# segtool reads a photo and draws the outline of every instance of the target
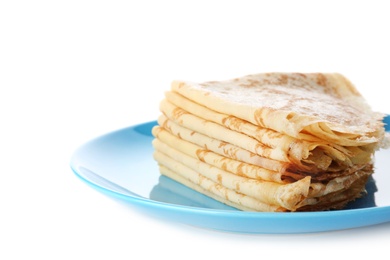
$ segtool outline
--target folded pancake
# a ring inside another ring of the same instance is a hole
[[[223,142],[235,145],[257,155],[281,162],[289,163],[290,167],[293,167],[295,172],[310,173],[317,173],[317,175],[326,172],[337,172],[344,171],[352,165],[356,168],[360,168],[371,161],[372,152],[368,149],[362,149],[359,147],[348,147],[344,148],[340,146],[334,147],[322,141],[312,142],[304,141],[300,141],[282,134],[276,135],[265,130],[264,139],[273,140],[273,145],[268,144],[272,141],[264,143],[242,132],[235,131],[221,125],[194,115],[185,110],[174,105],[167,100],[163,100],[160,105],[160,110],[171,120],[180,125],[198,133],[200,133]]]
[[[160,104],[161,115],[158,119],[158,125],[153,128],[154,159],[158,162],[161,173],[191,188],[226,204],[242,210],[261,211],[305,211],[335,209],[343,208],[348,202],[362,196],[368,178],[373,172],[373,157],[375,150],[379,149],[384,139],[383,115],[373,112],[350,82],[339,74],[330,74],[267,73],[246,76],[227,81],[196,83],[174,81]]]
[[[296,182],[287,184],[280,184],[272,182],[263,181],[246,178],[229,173],[218,168],[196,160],[193,158],[179,152],[174,149],[168,149],[164,146],[163,149],[157,149],[154,154],[155,158],[161,165],[180,173],[185,176],[188,171],[187,168],[192,170],[204,177],[229,189],[240,193],[250,197],[256,198],[263,203],[269,205],[273,205],[290,210],[296,210],[296,207],[308,196],[310,181],[310,177],[306,177],[306,178]],[[161,142],[158,147],[156,148],[162,147]]]
[[[157,139],[152,142],[155,148],[154,159],[161,165],[175,172],[184,178],[201,186],[204,180],[208,180],[207,185],[209,191],[213,185],[213,189],[219,190],[221,186],[225,188],[224,193],[228,191],[232,194],[243,196],[254,199],[263,206],[266,205],[277,207],[272,210],[281,211],[296,211],[304,207],[307,209],[323,207],[329,204],[335,207],[334,202],[344,203],[352,198],[359,196],[366,181],[371,172],[371,168],[366,171],[359,171],[351,176],[336,178],[326,184],[317,183],[312,185],[310,182],[310,177],[288,184],[280,184],[269,181],[260,181],[248,178],[244,178],[224,171],[218,168],[197,160],[176,150],[168,145],[163,143]],[[242,206],[255,209],[260,206],[254,206],[250,203]],[[224,194],[227,199],[229,195]],[[222,195],[215,194],[217,197]],[[235,202],[240,204],[239,200]]]
[[[221,141],[188,129],[179,125],[168,119],[164,115],[160,115],[158,119],[158,123],[166,130],[180,138],[189,142],[195,144],[208,150],[229,158],[247,163],[259,166],[269,170],[280,172],[284,172],[284,168],[287,166],[286,163],[281,162],[262,157],[249,151],[228,143]]]
[[[240,174],[233,174],[219,167],[206,163],[205,161],[194,156],[188,155],[188,151],[182,152],[175,146],[180,142],[170,142],[170,139],[160,138],[165,135],[160,135],[161,127],[155,127],[153,131],[156,137],[153,141],[153,145],[156,151],[158,151],[183,164],[206,177],[222,184],[227,187],[240,191],[249,196],[257,197],[259,194],[254,193],[245,190],[254,187],[262,192],[266,191],[268,193],[258,196],[267,201],[263,202],[271,202],[275,203],[274,199],[279,193],[275,193],[271,188],[282,187],[286,187],[292,184],[286,183],[279,183],[271,181],[266,181],[259,178],[244,178],[247,176],[240,176]],[[304,197],[317,197],[326,195],[343,189],[347,189],[352,183],[361,178],[369,176],[373,167],[369,163],[363,170],[357,171],[350,175],[335,178],[328,181],[325,185],[321,183],[310,183],[310,178],[308,177],[294,182],[294,192],[298,192]],[[297,189],[297,184],[302,184],[301,189]],[[310,192],[307,190],[310,185]],[[268,198],[267,196],[273,197],[273,199]],[[290,199],[295,196],[290,195]],[[280,205],[286,207],[286,205]]]
[[[369,142],[362,142],[361,140],[357,140],[348,144],[350,145],[345,147],[324,141],[318,138],[311,136],[306,137],[306,139],[310,139],[311,141],[300,140],[284,134],[279,133],[273,130],[255,125],[249,122],[233,116],[217,112],[206,107],[198,104],[186,98],[175,92],[170,91],[165,93],[167,101],[194,115],[221,125],[231,130],[239,132],[254,138],[265,145],[274,148],[279,148],[288,153],[291,160],[300,160],[308,157],[311,151],[316,150],[322,150],[322,154],[329,150],[339,150],[346,154],[355,152],[349,146],[360,146],[362,150],[367,150],[367,148],[376,146]],[[367,157],[368,153],[361,155]],[[361,162],[362,158],[357,160]]]
[[[302,140],[309,140],[313,137],[340,145],[377,143],[384,133],[382,119],[383,115],[372,111],[355,87],[342,75],[335,73],[266,73],[262,74],[256,74],[225,81],[213,81],[202,83],[195,83],[180,81],[173,81],[171,90],[195,102],[218,112],[236,117],[250,122],[256,125],[274,130]]]
[[[176,148],[179,151],[196,159],[237,175],[240,176],[260,180],[272,181],[278,183],[288,183],[287,176],[285,176],[279,171],[270,170],[259,166],[223,156],[210,150],[201,147],[197,145],[184,140],[172,134],[162,127],[156,125],[152,130],[152,134],[156,137],[155,141],[161,140],[161,142]],[[296,179],[301,179],[301,176],[296,175]]]
[[[274,206],[265,204],[255,199],[236,192],[232,190],[226,188],[221,185],[201,176],[194,171],[188,170],[192,175],[188,175],[188,178],[184,177],[178,173],[173,170],[161,165],[160,164],[159,169],[161,174],[166,176],[186,186],[223,203],[241,210],[246,211],[278,212],[286,211],[281,208]]]
[[[222,141],[236,145],[251,152],[259,155],[265,157],[280,161],[288,162],[289,161],[285,153],[277,146],[274,150],[263,144],[244,134],[230,130],[220,125],[198,117],[172,104],[166,100],[163,100],[160,105],[160,109],[168,118],[182,126],[197,132]]]
[[[160,165],[159,167],[160,173],[192,189],[218,201],[243,211],[277,212],[286,212],[287,210],[277,206],[264,204],[256,199],[239,193],[229,189],[202,176],[194,171],[187,170],[194,175],[188,175],[188,177],[184,177],[178,173],[164,166]],[[311,204],[308,204],[297,209],[297,211],[318,211],[326,209],[341,209],[350,201],[355,199],[361,196],[361,191],[366,181],[364,178],[354,183],[355,184],[350,189],[334,194],[330,194],[317,200],[313,200]]]

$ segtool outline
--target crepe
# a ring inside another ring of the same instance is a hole
[[[329,74],[267,73],[251,75],[226,81],[198,83],[174,81],[160,104],[161,115],[158,119],[158,125],[151,130],[155,138],[153,142],[155,150],[154,157],[159,165],[161,173],[189,187],[226,204],[242,210],[261,211],[304,211],[334,209],[342,208],[350,201],[363,195],[366,181],[373,172],[373,155],[383,142],[384,138],[383,115],[372,111],[363,98],[349,81],[340,74]]]
[[[202,147],[207,151],[212,151],[216,153],[231,159],[237,160],[246,163],[251,164],[262,167],[269,170],[280,172],[284,172],[284,168],[286,168],[287,164],[282,162],[259,156],[258,155],[229,143],[224,142],[220,140],[211,138],[206,135],[190,130],[184,127],[182,127],[166,118],[164,115],[161,115],[158,120],[159,124],[162,125],[165,130],[169,131],[181,139],[186,140],[192,143],[197,144]],[[198,152],[201,157],[202,152]]]
[[[198,160],[209,164],[235,174],[239,176],[246,177],[253,179],[271,181],[279,183],[284,183],[288,182],[281,171],[275,171],[252,164],[243,162],[236,159],[230,158],[201,147],[195,144],[191,143],[172,134],[162,127],[157,126],[152,129],[153,134],[156,138],[154,141],[159,141],[174,147],[179,151],[188,155]],[[300,176],[296,176],[296,178],[300,178]]]
[[[330,145],[326,142],[320,140],[315,142],[301,141],[283,134],[278,134],[271,130],[260,129],[262,138],[253,138],[251,134],[243,131],[242,132],[231,130],[231,123],[226,127],[206,119],[203,119],[189,112],[174,105],[166,100],[162,100],[160,107],[161,111],[171,120],[189,129],[237,146],[263,157],[283,162],[294,164],[295,170],[314,172],[329,171],[338,171],[343,170],[353,164],[358,163],[363,166],[371,160],[371,151],[365,147],[354,146],[348,147],[342,147],[338,145]]]
[[[347,145],[365,143],[376,143],[384,131],[382,122],[383,114],[373,112],[355,87],[342,75],[335,73],[266,73],[262,74],[256,74],[225,81],[212,81],[199,84],[181,81],[173,81],[172,90],[197,103],[216,111],[248,121],[256,125],[271,129],[305,141],[313,136],[340,145]]]
[[[269,205],[262,203],[255,199],[241,194],[234,191],[226,188],[221,185],[217,184],[206,178],[202,178],[200,175],[193,171],[188,170],[194,175],[187,174],[188,178],[183,177],[170,169],[160,165],[159,169],[161,174],[166,176],[186,186],[199,192],[212,198],[225,204],[244,211],[252,211],[275,212],[279,212],[286,211],[281,208],[275,206]],[[245,206],[250,204],[250,207]]]
[[[341,194],[342,193],[361,179],[365,180],[371,173],[372,167],[368,167],[351,175],[334,178],[326,184],[310,182],[310,177],[306,177],[298,181],[291,183],[279,183],[271,181],[265,181],[261,179],[245,178],[245,176],[236,175],[216,166],[210,165],[202,160],[197,160],[196,156],[190,156],[174,148],[177,143],[171,143],[172,147],[160,140],[160,134],[159,127],[155,127],[153,132],[157,137],[153,142],[156,151],[154,155],[159,164],[188,178],[195,178],[187,175],[194,175],[191,171],[195,172],[202,177],[197,177],[198,183],[200,178],[205,178],[226,188],[238,192],[243,195],[255,198],[263,203],[277,206],[286,210],[295,211],[299,207],[324,202],[324,196],[333,194],[332,199],[335,193]]]
[[[162,152],[158,148],[154,154],[154,158],[159,162],[161,173],[168,176],[193,189],[203,191],[203,193],[216,199],[228,205],[241,209],[253,211],[287,211],[312,210],[331,206],[334,208],[341,207],[350,200],[360,196],[363,187],[370,173],[362,171],[356,174],[353,179],[349,177],[334,181],[339,189],[327,189],[328,186],[335,186],[331,184],[324,185],[318,184],[318,186],[325,186],[314,192],[308,193],[309,177],[292,184],[280,185],[269,182],[256,182],[250,179],[241,179],[237,176],[225,174],[217,173],[203,169],[199,170],[198,167],[190,166],[174,155],[171,157]],[[172,156],[172,148],[168,153]],[[218,172],[218,168],[213,169]],[[226,203],[228,201],[233,203]]]

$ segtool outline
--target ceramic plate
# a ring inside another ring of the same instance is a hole
[[[74,154],[71,160],[71,167],[75,174],[92,187],[110,196],[139,207],[156,217],[200,227],[233,232],[250,233],[298,233],[327,231],[354,228],[372,225],[390,221],[390,149],[377,152],[375,164],[375,173],[366,185],[367,195],[349,204],[346,209],[320,212],[264,213],[239,211],[209,198],[159,174],[158,167],[152,156],[153,151],[151,129],[157,122],[148,122],[110,133],[89,142],[79,148]],[[390,125],[390,117],[385,117],[385,122]],[[385,130],[389,132],[389,127]]]

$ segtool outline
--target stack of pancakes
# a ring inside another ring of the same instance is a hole
[[[281,211],[307,211],[343,208],[348,202],[363,195],[368,177],[373,173],[373,156],[384,137],[383,115],[372,111],[363,98],[355,88],[346,78],[339,74],[307,73],[266,73],[246,76],[225,81],[215,81],[200,83],[174,81],[160,104],[161,115],[152,131],[155,138],[153,142],[155,150],[154,157],[162,174],[210,197],[241,210],[270,212]]]

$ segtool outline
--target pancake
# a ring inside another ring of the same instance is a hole
[[[287,211],[282,208],[265,204],[255,199],[236,192],[232,190],[226,188],[219,184],[217,184],[206,178],[205,178],[193,171],[187,170],[193,174],[189,175],[189,179],[184,177],[172,170],[166,167],[160,165],[159,169],[161,174],[170,178],[184,185],[201,193],[225,204],[236,208],[240,210],[247,211],[274,212],[278,212]]]
[[[234,144],[261,156],[284,162],[293,162],[296,166],[300,166],[300,170],[307,170],[314,171],[315,169],[322,170],[328,170],[329,166],[333,167],[333,171],[339,170],[351,165],[353,161],[365,164],[371,160],[371,151],[375,147],[371,145],[361,146],[343,147],[335,145],[330,145],[324,141],[311,142],[298,140],[282,134],[276,134],[271,130],[266,130],[262,131],[262,138],[254,138],[252,134],[230,129],[230,125],[226,127],[209,120],[200,117],[174,105],[167,100],[163,100],[160,105],[161,111],[169,118],[173,121],[192,130],[209,135],[222,141]],[[309,164],[315,167],[310,168]]]
[[[223,156],[210,150],[201,147],[197,145],[184,140],[172,134],[160,126],[155,126],[152,131],[153,134],[156,138],[154,142],[160,141],[171,146],[176,148],[179,151],[201,161],[235,174],[239,176],[246,177],[258,180],[262,180],[271,181],[279,183],[284,183],[288,182],[284,176],[281,171],[275,171],[264,168],[257,165],[246,163],[238,160]],[[295,177],[301,179],[299,175]]]
[[[365,179],[371,174],[372,166],[370,165],[362,170],[354,172],[354,174],[335,178],[329,181],[325,184],[321,183],[310,183],[310,177],[306,177],[298,181],[291,183],[279,183],[250,178],[246,178],[243,176],[233,174],[222,169],[208,164],[204,162],[179,151],[176,149],[161,141],[157,138],[152,141],[156,151],[155,158],[160,164],[170,169],[180,172],[182,176],[188,178],[188,170],[182,170],[187,167],[204,177],[229,189],[234,190],[247,196],[253,197],[259,200],[263,203],[282,207],[287,210],[296,211],[297,205],[302,206],[309,204],[317,204],[313,202],[323,202],[325,196],[329,194],[341,193],[348,189],[359,180]]]
[[[230,80],[199,83],[180,81],[174,81],[160,104],[161,114],[158,119],[158,125],[152,129],[154,150],[154,158],[159,165],[160,173],[212,198],[241,210],[278,212],[341,209],[349,202],[364,195],[367,180],[374,170],[373,158],[375,153],[385,142],[382,114],[372,111],[359,92],[346,78],[339,74],[307,73],[266,73],[250,75]]]
[[[272,182],[261,181],[242,177],[227,172],[214,166],[210,166],[202,162],[196,162],[196,160],[172,149],[162,151],[157,149],[154,155],[159,164],[164,166],[178,173],[182,176],[191,179],[192,173],[190,172],[196,172],[202,179],[206,178],[230,190],[233,190],[246,196],[255,198],[262,203],[268,205],[272,205],[284,208],[288,210],[296,210],[296,206],[300,204],[308,195],[310,182],[310,177],[306,177],[306,178],[296,182],[287,184],[280,184]]]
[[[284,170],[287,166],[286,163],[274,160],[260,156],[247,150],[241,148],[232,144],[221,141],[202,134],[188,129],[177,124],[167,118],[162,114],[158,119],[158,123],[166,130],[170,132],[180,138],[187,141],[202,147],[208,151],[212,151],[223,156],[240,161],[251,164],[259,166],[269,170],[280,172],[284,172]]]
[[[254,124],[280,132],[299,139],[306,140],[307,136],[313,136],[340,145],[348,145],[352,142],[378,143],[384,132],[382,120],[383,114],[373,112],[364,99],[353,85],[342,75],[335,73],[265,73],[251,75],[224,81],[213,81],[202,83],[194,83],[182,81],[174,81],[171,86],[172,91],[176,92],[189,99],[210,109],[248,121]]]

